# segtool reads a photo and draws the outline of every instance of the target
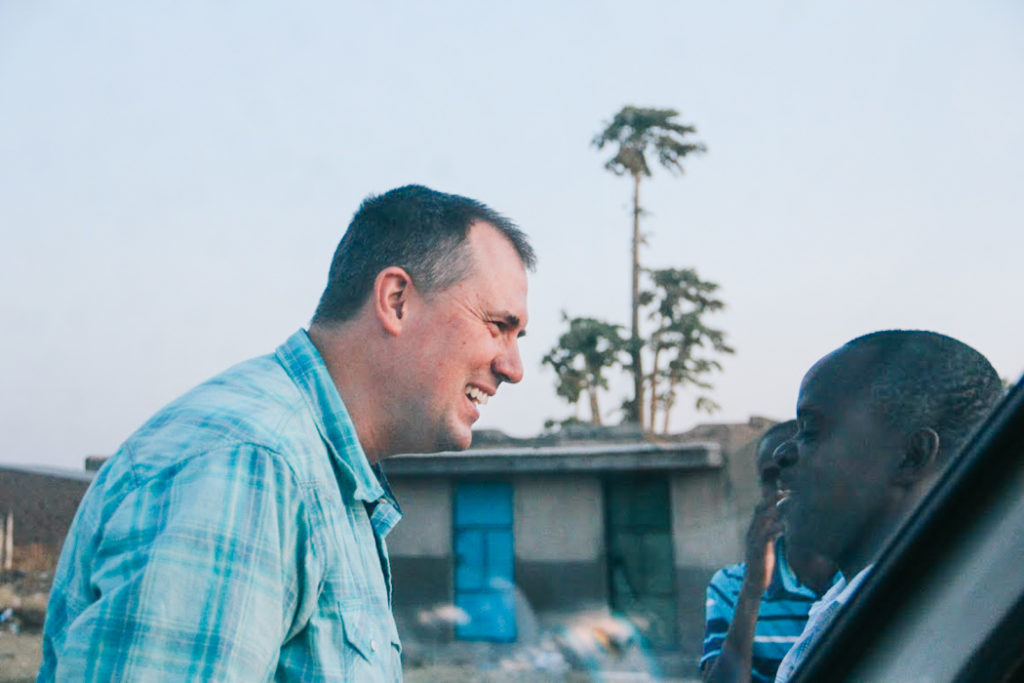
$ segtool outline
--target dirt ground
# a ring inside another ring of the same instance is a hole
[[[41,659],[41,630],[45,616],[47,596],[52,576],[50,570],[33,568],[28,571],[8,570],[0,572],[0,683],[34,681]]]
[[[0,572],[0,615],[9,607],[13,608],[0,627],[0,683],[23,683],[34,681],[41,661],[41,635],[51,574],[48,570]],[[691,679],[661,678],[644,673],[644,662],[620,661],[617,672],[605,668],[598,674],[575,670],[538,670],[514,659],[506,661],[485,655],[462,660],[462,664],[442,664],[425,657],[411,657],[403,673],[408,683],[433,683],[440,681],[455,683],[544,683],[549,682],[582,683],[597,680],[613,683],[620,681],[671,681],[675,683],[687,683]],[[415,650],[410,640],[407,650],[410,654]]]
[[[434,683],[441,681],[452,683],[547,683],[557,681],[568,683],[586,683],[594,679],[588,674],[575,672],[559,675],[543,672],[507,671],[482,671],[470,667],[437,665],[418,668],[409,668],[404,671],[405,683]],[[0,683],[26,683],[34,681],[41,657],[41,641],[39,633],[26,633],[14,634],[5,632],[0,634]],[[599,679],[611,683],[618,681],[637,682],[655,680],[639,674],[605,672]],[[679,683],[684,683],[683,679],[671,679]]]
[[[23,633],[15,634],[3,631],[0,635],[0,683],[26,683],[34,680],[41,660],[41,638],[39,633]]]

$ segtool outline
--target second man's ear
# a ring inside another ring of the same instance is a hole
[[[940,438],[936,431],[930,428],[921,428],[908,436],[904,456],[899,468],[898,478],[905,483],[913,483],[927,477],[933,473],[938,459],[940,444]]]
[[[413,286],[411,278],[403,268],[396,266],[389,266],[378,273],[375,279],[373,292],[374,310],[377,318],[388,333],[395,335],[400,333],[407,315],[410,296]]]

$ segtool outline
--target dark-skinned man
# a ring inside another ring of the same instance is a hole
[[[879,553],[936,480],[939,473],[991,411],[1003,394],[999,376],[983,355],[951,337],[924,331],[883,331],[859,337],[819,360],[802,379],[797,405],[798,432],[776,450],[775,458],[780,467],[780,510],[787,538],[834,560],[844,577],[813,607],[803,634],[780,665],[776,681],[788,682],[809,649],[868,574]]]

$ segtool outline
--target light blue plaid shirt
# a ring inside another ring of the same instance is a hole
[[[43,662],[38,681],[186,680],[207,681],[311,680],[384,681],[401,680],[400,645],[390,606],[390,572],[384,538],[402,516],[385,482],[368,463],[349,416],[321,358],[305,332],[300,330],[273,354],[245,362],[204,383],[164,408],[133,434],[99,472],[81,504],[68,535],[55,576],[44,631]]]

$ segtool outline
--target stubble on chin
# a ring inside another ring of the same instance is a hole
[[[472,437],[471,433],[464,437],[450,434],[446,434],[438,450],[443,451],[460,451],[467,450],[470,446],[472,442]]]
[[[472,442],[472,427],[459,424],[454,425],[450,424],[442,424],[437,436],[435,451],[462,451],[468,449]]]

